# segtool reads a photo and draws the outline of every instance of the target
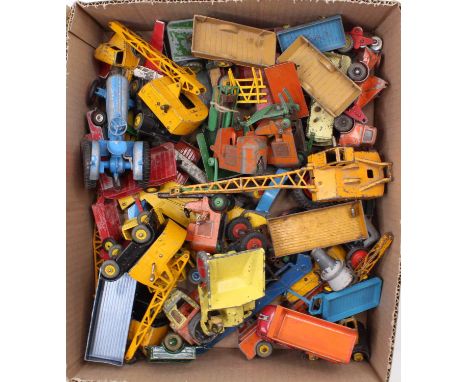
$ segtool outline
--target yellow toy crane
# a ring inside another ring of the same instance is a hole
[[[181,84],[181,89],[196,95],[206,92],[206,88],[196,79],[195,73],[188,68],[181,67],[154,48],[142,38],[119,22],[115,21],[112,21],[108,23],[109,28],[119,36],[136,51],[157,67],[159,71],[170,77],[173,81]]]
[[[354,270],[355,273],[359,280],[360,281],[367,279],[370,272],[374,267],[378,261],[382,258],[391,244],[394,238],[392,233],[385,233],[369,252],[367,256],[362,259]]]
[[[250,177],[242,177],[232,178],[214,182],[183,186],[177,186],[170,188],[169,192],[159,192],[158,197],[176,197],[181,195],[204,194],[231,193],[248,192],[272,189],[303,189],[316,190],[315,186],[309,183],[308,168],[302,168],[297,170],[289,171],[278,174],[270,175],[265,175]]]
[[[143,317],[136,328],[135,333],[125,355],[126,361],[132,361],[136,351],[141,345],[150,329],[152,324],[162,308],[164,303],[177,282],[184,274],[184,269],[190,258],[190,251],[181,248],[185,240],[187,231],[169,219],[164,229],[156,240],[133,268],[129,271],[129,275],[134,279],[148,287],[153,296]]]
[[[339,148],[328,149],[316,154],[309,155],[307,166],[299,169],[271,175],[237,177],[214,182],[183,186],[176,186],[169,189],[167,193],[162,192],[158,193],[159,197],[168,198],[189,195],[229,193],[250,192],[272,189],[288,189],[308,191],[310,200],[317,202],[377,198],[382,196],[384,192],[384,185],[392,180],[391,170],[392,163],[382,162],[377,152],[354,151],[353,148]]]
[[[96,224],[94,228],[93,239],[93,256],[94,260],[95,276],[95,288],[98,288],[97,287],[99,276],[100,269],[104,259],[101,258],[100,253],[100,252],[102,248],[102,241],[99,235]]]
[[[125,361],[132,361],[136,351],[140,346],[152,324],[162,308],[164,303],[172,290],[175,286],[185,267],[190,257],[189,251],[183,250],[181,256],[176,256],[170,260],[167,267],[171,271],[163,271],[155,280],[150,289],[154,293],[146,311],[135,332],[135,334],[129,346],[125,355]]]
[[[109,26],[124,42],[158,68],[165,76],[151,80],[140,89],[138,95],[170,133],[176,135],[186,135],[191,133],[208,117],[208,108],[197,95],[205,92],[205,88],[196,78],[195,73],[188,68],[180,67],[161,53],[154,49],[142,38],[118,22],[112,21]]]

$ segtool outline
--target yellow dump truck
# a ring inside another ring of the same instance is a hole
[[[210,255],[205,252],[199,252],[197,258],[197,264],[202,282],[198,287],[200,300],[201,316],[200,324],[203,331],[207,336],[223,332],[225,328],[236,326],[242,323],[244,319],[250,316],[255,307],[255,301],[265,295],[265,252],[263,248],[239,252],[231,251],[227,253]]]

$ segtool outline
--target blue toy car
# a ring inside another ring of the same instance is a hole
[[[126,141],[124,135],[127,130],[127,124],[129,93],[129,87],[128,80],[119,72],[113,72],[107,77],[106,85],[107,140],[94,141],[90,140],[83,140],[81,145],[83,160],[85,186],[89,189],[95,189],[100,175],[106,171],[110,173],[113,178],[115,186],[120,187],[119,176],[127,170],[132,170],[134,180],[143,187],[147,185],[150,175],[150,150],[148,142],[138,141]]]

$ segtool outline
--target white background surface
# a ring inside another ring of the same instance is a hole
[[[461,0],[427,1],[404,0],[402,14],[403,74],[402,229],[402,261],[403,283],[400,313],[405,344],[402,348],[401,381],[466,381],[466,272],[467,266],[466,235],[468,209],[467,200],[467,154],[468,128],[466,121],[468,79],[466,68],[467,5]],[[2,219],[0,219],[2,243],[0,254],[2,264],[0,278],[2,343],[0,376],[4,381],[63,381],[65,376],[65,67],[64,4],[57,1],[1,2],[0,25],[3,50],[0,66],[2,77],[1,105],[2,115],[1,164]],[[393,381],[398,381],[397,373],[399,346],[394,350]]]

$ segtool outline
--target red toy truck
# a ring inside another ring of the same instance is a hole
[[[357,331],[352,329],[305,314],[288,309],[278,305],[268,305],[262,311],[257,320],[257,334],[262,338],[269,342],[274,342],[297,349],[302,350],[308,353],[327,360],[338,363],[349,363],[352,355],[353,349],[358,337]]]

